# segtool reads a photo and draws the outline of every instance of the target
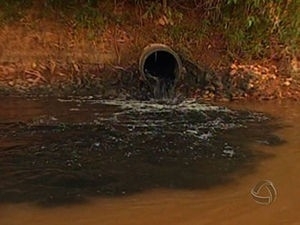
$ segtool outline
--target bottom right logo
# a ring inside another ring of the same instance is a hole
[[[258,182],[251,190],[251,194],[254,200],[259,204],[265,205],[269,205],[275,201],[277,197],[277,191],[273,183],[269,180],[265,180]]]

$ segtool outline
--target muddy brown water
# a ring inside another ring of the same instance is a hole
[[[225,107],[202,104],[187,100],[179,103],[170,103],[106,100],[87,98],[49,99],[25,99],[5,97],[1,99],[0,118],[0,225],[27,224],[195,224],[300,224],[298,209],[300,183],[297,178],[300,171],[299,161],[300,107],[297,103],[261,103],[230,104]],[[277,199],[271,205],[261,205],[255,202],[250,194],[251,188],[258,182],[266,179],[272,181],[278,193]]]

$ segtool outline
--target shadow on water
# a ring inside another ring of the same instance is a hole
[[[231,181],[236,175],[252,172],[258,160],[271,156],[273,153],[260,153],[250,149],[256,144],[264,144],[274,146],[284,143],[281,139],[273,134],[278,127],[273,120],[262,114],[238,111],[186,101],[176,104],[160,104],[148,102],[95,100],[91,99],[53,100],[3,99],[0,109],[0,202],[35,202],[44,206],[54,206],[63,204],[84,202],[89,196],[117,196],[130,194],[153,188],[206,189]]]

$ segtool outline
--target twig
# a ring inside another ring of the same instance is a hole
[[[40,79],[40,80],[44,80],[42,81],[46,82],[48,81],[44,78],[45,77],[41,75],[39,71],[25,70],[24,73],[27,74],[32,75]]]

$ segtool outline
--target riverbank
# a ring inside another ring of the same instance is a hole
[[[144,47],[151,43],[163,43],[168,45],[176,51],[182,59],[185,69],[182,79],[177,83],[176,92],[178,96],[189,97],[210,100],[222,100],[253,99],[265,100],[274,99],[300,99],[299,64],[298,54],[288,46],[275,41],[264,49],[254,50],[242,46],[238,49],[218,27],[205,26],[203,22],[195,11],[184,11],[174,5],[164,9],[160,8],[154,10],[153,6],[162,7],[160,4],[152,5],[147,3],[143,5],[99,3],[96,8],[90,6],[71,13],[61,10],[46,9],[37,4],[22,10],[20,16],[12,20],[1,22],[0,39],[0,93],[4,95],[64,96],[69,95],[96,95],[106,98],[127,98],[150,99],[153,94],[150,89],[140,78],[138,67],[138,59]],[[105,9],[106,14],[99,14],[100,9]]]

